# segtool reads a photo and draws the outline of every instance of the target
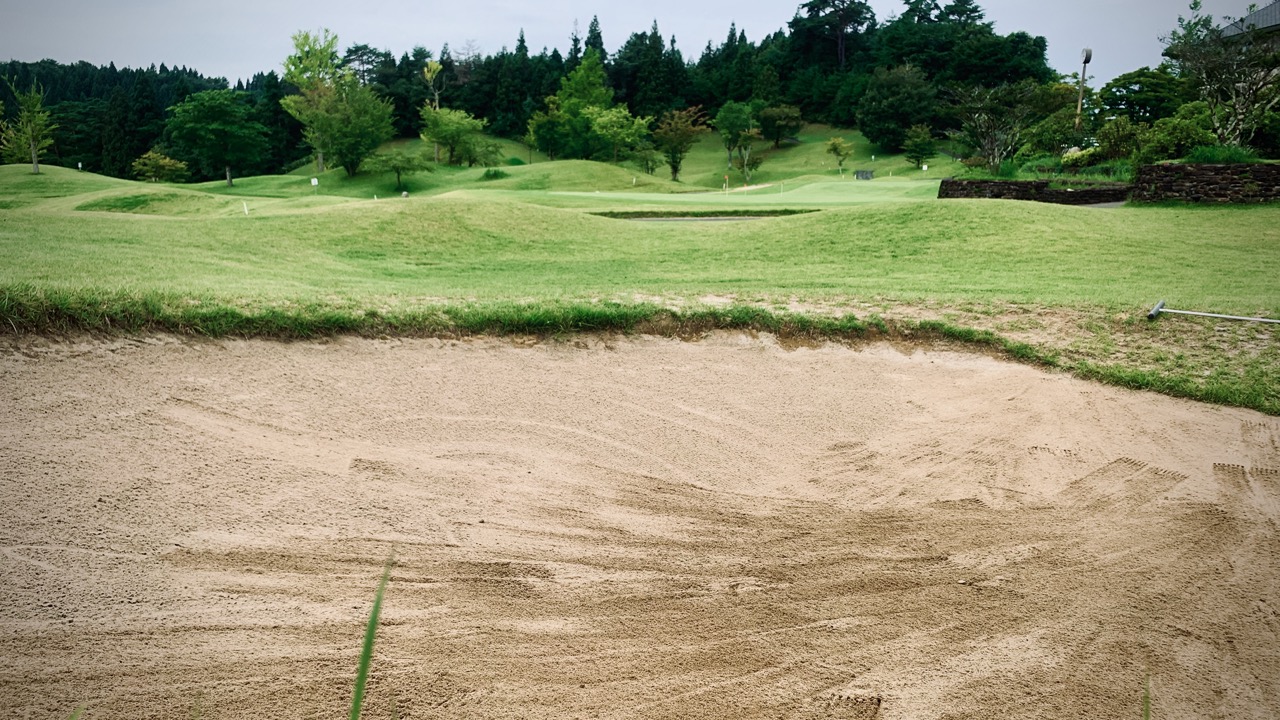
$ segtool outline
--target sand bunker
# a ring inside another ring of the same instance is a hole
[[[498,341],[183,342],[172,338],[74,342],[10,339],[0,356],[0,717],[63,718],[84,703],[92,719],[345,717],[365,619],[385,559],[396,556],[379,635],[366,718],[1137,718],[1148,675],[1158,718],[1280,717],[1280,421],[1255,413],[1104,387],[980,356],[934,351],[904,354],[888,346],[784,350],[768,340],[721,334],[699,344],[656,339],[570,341],[521,347]]]

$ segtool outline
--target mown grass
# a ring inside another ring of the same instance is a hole
[[[445,169],[428,175],[437,190],[403,199],[356,199],[370,188],[353,181],[350,197],[299,192],[304,176],[243,179],[234,191],[130,183],[54,168],[34,177],[20,166],[0,167],[0,190],[13,205],[0,213],[0,333],[158,331],[211,336],[310,338],[344,334],[430,336],[655,332],[684,337],[719,328],[775,332],[789,337],[846,340],[880,336],[961,342],[1119,385],[1280,412],[1280,354],[1271,335],[1224,346],[1211,326],[1160,321],[1168,333],[1152,333],[1153,323],[1111,323],[1116,314],[1137,318],[1159,298],[1181,308],[1280,318],[1280,248],[1269,238],[1280,219],[1280,207],[1140,207],[1106,211],[1003,201],[935,201],[936,183],[926,180],[839,181],[819,172],[750,192],[692,192],[667,181],[636,190],[631,171],[598,163],[542,163],[504,168],[509,177],[481,184],[481,169]],[[1077,314],[1086,319],[1054,339],[985,320],[981,313],[894,314],[893,308],[997,306],[1003,303]],[[768,217],[745,223],[635,223],[616,217],[738,214]],[[786,150],[814,162],[816,140]],[[717,148],[703,149],[701,162],[721,163]],[[616,192],[584,191],[604,183]]]

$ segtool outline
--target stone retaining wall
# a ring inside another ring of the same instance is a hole
[[[1191,164],[1144,165],[1138,169],[1132,199],[1138,202],[1154,202],[1177,201],[1196,203],[1259,203],[1280,200],[1280,164],[1195,165]]]
[[[1094,187],[1070,189],[1050,189],[1048,180],[1030,181],[975,180],[944,179],[940,186],[938,197],[944,199],[1010,199],[1072,205],[1083,205],[1127,201],[1133,186],[1125,184],[1107,184]]]

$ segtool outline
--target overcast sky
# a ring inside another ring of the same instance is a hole
[[[290,35],[299,30],[330,29],[339,36],[340,50],[359,42],[400,55],[419,44],[437,53],[446,42],[456,51],[470,41],[486,55],[513,45],[521,28],[534,54],[544,47],[566,49],[576,20],[584,37],[592,15],[598,15],[607,50],[614,51],[634,32],[647,31],[655,19],[665,37],[675,36],[687,60],[696,60],[708,40],[720,45],[732,21],[753,41],[784,27],[800,3],[796,0],[655,0],[605,3],[582,0],[466,0],[459,2],[396,0],[362,3],[357,0],[208,0],[198,3],[176,0],[0,0],[0,58],[30,61],[48,58],[65,63],[80,61],[136,68],[162,63],[192,68],[207,76],[222,76],[234,81],[280,67],[291,50]],[[1063,74],[1077,70],[1082,47],[1095,50],[1090,72],[1099,86],[1120,73],[1160,62],[1161,37],[1175,27],[1178,15],[1187,13],[1188,0],[978,0],[1002,35],[1021,30],[1048,38],[1050,65]],[[1205,11],[1216,17],[1244,15],[1249,0],[1204,0]],[[870,0],[880,21],[902,10],[902,0]]]

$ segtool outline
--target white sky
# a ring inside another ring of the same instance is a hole
[[[460,3],[425,0],[381,0],[367,4],[354,0],[228,0],[194,3],[183,0],[0,0],[0,59],[78,61],[138,68],[161,63],[192,68],[206,75],[246,79],[258,71],[278,70],[291,49],[290,37],[297,30],[327,28],[339,35],[340,50],[359,42],[400,55],[419,44],[437,53],[446,41],[455,50],[472,40],[486,55],[513,44],[522,28],[532,52],[558,47],[565,53],[576,18],[583,37],[593,15],[598,15],[607,50],[614,51],[634,32],[647,31],[656,18],[665,37],[675,35],[687,61],[697,59],[708,40],[720,45],[732,20],[753,41],[784,27],[801,2],[752,0],[654,0],[609,4],[579,0],[468,0]],[[1095,50],[1090,72],[1097,87],[1117,75],[1161,60],[1159,37],[1174,29],[1178,15],[1187,13],[1188,0],[978,0],[1001,34],[1021,30],[1048,38],[1050,64],[1061,73],[1077,71],[1080,50],[1087,46]],[[1204,0],[1205,11],[1216,17],[1245,15],[1249,0]],[[902,9],[902,0],[870,0],[880,21]]]

